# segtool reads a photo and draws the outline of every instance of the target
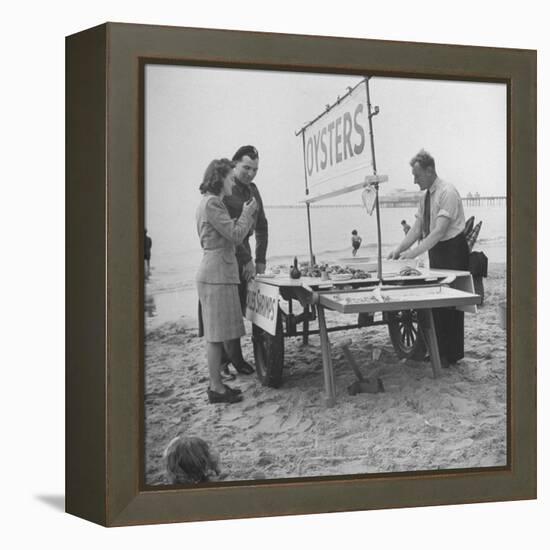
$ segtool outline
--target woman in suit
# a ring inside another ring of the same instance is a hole
[[[253,215],[257,208],[255,199],[244,205],[241,216],[237,220],[232,220],[223,202],[223,197],[232,193],[233,181],[233,163],[227,159],[219,159],[211,162],[207,168],[203,180],[199,188],[203,196],[196,213],[197,229],[203,251],[203,257],[196,278],[198,293],[202,309],[210,382],[207,392],[210,403],[234,403],[242,400],[241,391],[223,384],[221,377],[223,343],[243,336],[245,332],[238,290],[239,280],[238,266],[235,254],[235,246],[243,241],[253,224]]]

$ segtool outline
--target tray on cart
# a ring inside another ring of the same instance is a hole
[[[329,309],[344,313],[353,313],[418,309],[472,305],[479,304],[480,297],[474,294],[440,285],[432,285],[421,287],[386,287],[370,289],[361,289],[345,291],[323,291],[319,293],[320,304]]]

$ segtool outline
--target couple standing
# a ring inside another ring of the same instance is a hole
[[[227,159],[215,159],[208,165],[200,189],[203,197],[196,213],[197,229],[203,252],[203,257],[196,278],[199,300],[199,334],[204,333],[207,344],[207,355],[210,383],[207,393],[210,403],[226,402],[230,403],[242,401],[241,391],[224,384],[223,373],[230,361],[240,374],[252,374],[254,369],[242,356],[240,339],[245,333],[243,314],[245,308],[247,283],[258,273],[265,272],[268,235],[268,226],[261,197],[253,180],[258,170],[259,156],[254,146],[248,145],[239,148],[231,161]],[[255,263],[252,257],[249,239],[253,232],[256,240]]]

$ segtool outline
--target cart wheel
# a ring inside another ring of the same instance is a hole
[[[397,354],[400,358],[404,358],[416,360],[421,360],[425,358],[427,350],[423,336],[419,333],[418,314],[416,310],[402,310],[404,311],[388,312],[387,318],[390,337],[393,346]]]
[[[255,363],[257,375],[262,384],[269,387],[278,388],[282,382],[284,358],[284,340],[281,316],[279,311],[276,327],[275,337],[253,323],[253,333],[252,335]]]

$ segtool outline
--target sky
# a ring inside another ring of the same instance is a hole
[[[200,198],[198,188],[206,167],[213,158],[231,157],[239,146],[249,144],[256,146],[260,155],[259,172],[255,180],[266,205],[297,204],[305,194],[302,140],[294,134],[362,79],[356,75],[350,76],[159,65],[147,65],[145,87],[146,225],[151,231],[172,232],[181,230],[181,219],[192,219]],[[409,160],[423,147],[435,158],[438,175],[455,185],[463,197],[470,193],[502,196],[506,194],[506,88],[504,84],[373,77],[370,82],[371,101],[381,112],[373,118],[375,150],[378,174],[388,175],[388,181],[380,185],[380,192],[384,194],[400,189],[417,190],[412,181]],[[360,203],[360,190],[328,201],[332,203]]]

